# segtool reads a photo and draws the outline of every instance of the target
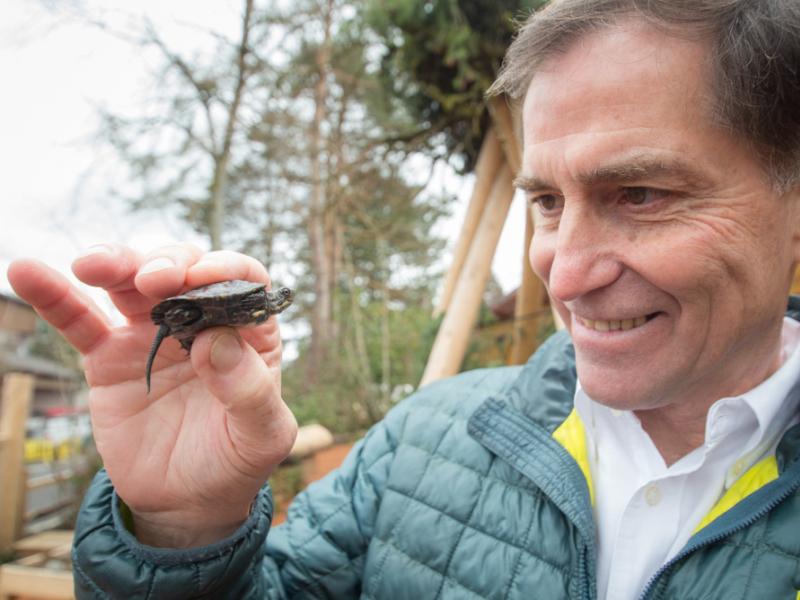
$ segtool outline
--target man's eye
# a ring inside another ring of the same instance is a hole
[[[531,203],[538,205],[540,211],[545,214],[559,210],[563,204],[563,198],[554,194],[542,194],[544,195],[535,196],[530,199]]]
[[[621,190],[621,202],[637,206],[648,204],[659,200],[668,195],[668,191],[653,188],[643,187],[628,187]]]

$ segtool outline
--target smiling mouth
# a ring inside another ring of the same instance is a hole
[[[622,330],[620,331],[626,331],[640,327],[657,316],[658,313],[652,313],[645,316],[638,317],[633,319],[615,320],[594,320],[581,317],[574,315],[575,318],[584,326],[589,329],[602,332]]]

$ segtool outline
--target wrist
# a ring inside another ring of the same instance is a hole
[[[131,532],[139,542],[148,546],[161,548],[184,549],[206,546],[227,538],[237,531],[247,519],[250,513],[250,507],[244,510],[235,511],[223,517],[206,513],[193,514],[170,512],[148,513],[134,512],[120,501],[120,509],[129,511],[130,519],[122,519],[130,523]]]

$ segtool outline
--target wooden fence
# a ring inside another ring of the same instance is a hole
[[[24,452],[25,426],[30,410],[34,386],[34,377],[28,374],[8,373],[3,377],[2,392],[2,403],[0,407],[0,552],[9,552],[15,539],[21,535],[26,476],[23,461]]]
[[[65,459],[25,464],[26,422],[30,412],[36,381],[32,375],[17,373],[6,373],[3,378],[0,402],[0,554],[10,554],[14,546],[14,541],[20,538],[70,524],[81,491],[80,478],[88,475],[93,462],[84,455],[72,453]]]

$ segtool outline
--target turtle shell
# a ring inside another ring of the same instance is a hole
[[[260,323],[266,320],[271,313],[267,308],[267,293],[264,284],[240,280],[231,280],[207,285],[167,299],[154,306],[151,312],[151,320],[157,325],[165,325],[169,330],[166,334],[177,338],[185,349],[189,350],[192,342],[197,333],[206,328],[220,325],[241,326]]]

